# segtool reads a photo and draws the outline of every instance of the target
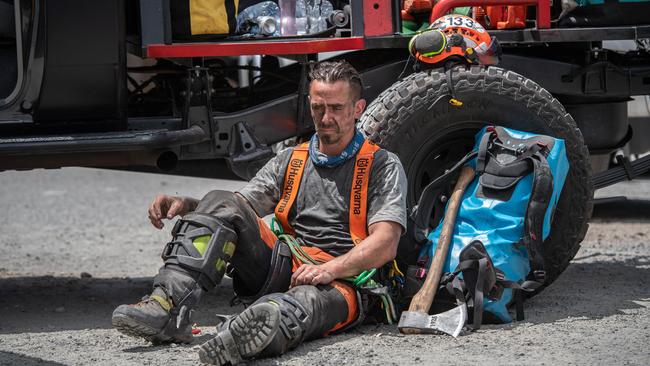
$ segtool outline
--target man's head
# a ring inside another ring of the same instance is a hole
[[[366,104],[365,100],[361,98],[362,90],[362,82],[358,73],[347,61],[336,61],[334,62],[322,62],[316,65],[310,72],[311,81],[309,94],[310,98],[310,107],[316,130],[321,146],[321,150],[326,153],[330,152],[337,153],[343,150],[355,135],[355,122],[362,114]]]

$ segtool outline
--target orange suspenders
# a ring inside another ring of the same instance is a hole
[[[355,162],[350,199],[349,219],[350,233],[353,243],[356,245],[368,236],[367,229],[367,206],[368,186],[374,154],[380,147],[366,140],[357,154]],[[289,212],[291,207],[295,201],[308,155],[308,143],[304,143],[295,148],[289,161],[279,202],[275,209],[275,213],[276,217],[286,233],[295,234],[293,228],[289,225],[288,218]]]
[[[295,233],[293,229],[289,224],[288,219],[289,212],[296,198],[308,156],[308,141],[294,148],[286,170],[280,200],[276,206],[275,211],[275,216],[282,226],[284,232],[294,235]]]
[[[375,152],[380,148],[366,140],[357,155],[354,168],[350,198],[349,219],[350,235],[355,246],[368,236],[367,227],[367,206],[368,186],[370,178],[370,172]]]

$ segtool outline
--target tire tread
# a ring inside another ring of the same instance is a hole
[[[564,139],[571,168],[561,197],[557,207],[551,233],[545,244],[544,258],[547,264],[547,284],[553,282],[568,265],[577,252],[588,228],[588,223],[593,207],[593,191],[591,166],[589,162],[589,153],[577,124],[559,101],[537,83],[518,74],[498,67],[464,66],[455,66],[452,71],[454,93],[460,94],[477,91],[494,95],[525,106],[553,131],[555,135]],[[369,107],[360,120],[360,129],[370,140],[395,153],[404,161],[405,149],[403,141],[414,141],[426,123],[435,123],[437,117],[434,110],[429,120],[424,118],[412,119],[425,108],[432,108],[433,104],[439,97],[448,93],[447,77],[440,68],[412,74],[397,82],[383,92]]]

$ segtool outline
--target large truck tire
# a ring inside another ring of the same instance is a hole
[[[452,69],[451,78],[455,98],[464,103],[458,107],[450,105],[448,78],[443,69],[437,69],[414,73],[391,86],[372,102],[360,120],[360,129],[375,143],[397,154],[403,163],[408,179],[408,208],[414,205],[423,189],[431,180],[440,175],[471,150],[475,133],[486,124],[500,125],[520,130],[549,135],[564,139],[570,164],[570,170],[555,213],[550,236],[545,240],[543,255],[546,263],[547,285],[554,281],[567,266],[578,250],[587,230],[592,208],[593,191],[589,153],[577,124],[557,99],[536,83],[514,72],[495,67],[459,66]]]

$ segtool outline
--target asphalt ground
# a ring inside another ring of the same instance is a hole
[[[183,365],[198,364],[196,346],[214,334],[215,313],[236,313],[242,308],[227,305],[233,294],[227,279],[207,298],[198,310],[197,322],[203,331],[191,345],[156,346],[122,335],[111,328],[110,314],[118,304],[135,302],[150,290],[151,278],[161,264],[159,257],[162,246],[169,238],[170,222],[160,231],[151,226],[146,215],[148,205],[156,194],[161,193],[200,197],[212,189],[235,190],[244,182],[190,178],[94,169],[66,168],[57,170],[0,173],[0,249],[0,365]],[[404,336],[390,325],[366,325],[344,334],[308,343],[279,358],[260,360],[253,364],[377,365],[466,364],[650,364],[650,186],[650,180],[638,180],[599,191],[597,197],[629,197],[603,200],[596,207],[590,229],[580,251],[570,266],[556,282],[542,293],[525,303],[526,320],[506,325],[491,325],[457,339],[438,335]]]

